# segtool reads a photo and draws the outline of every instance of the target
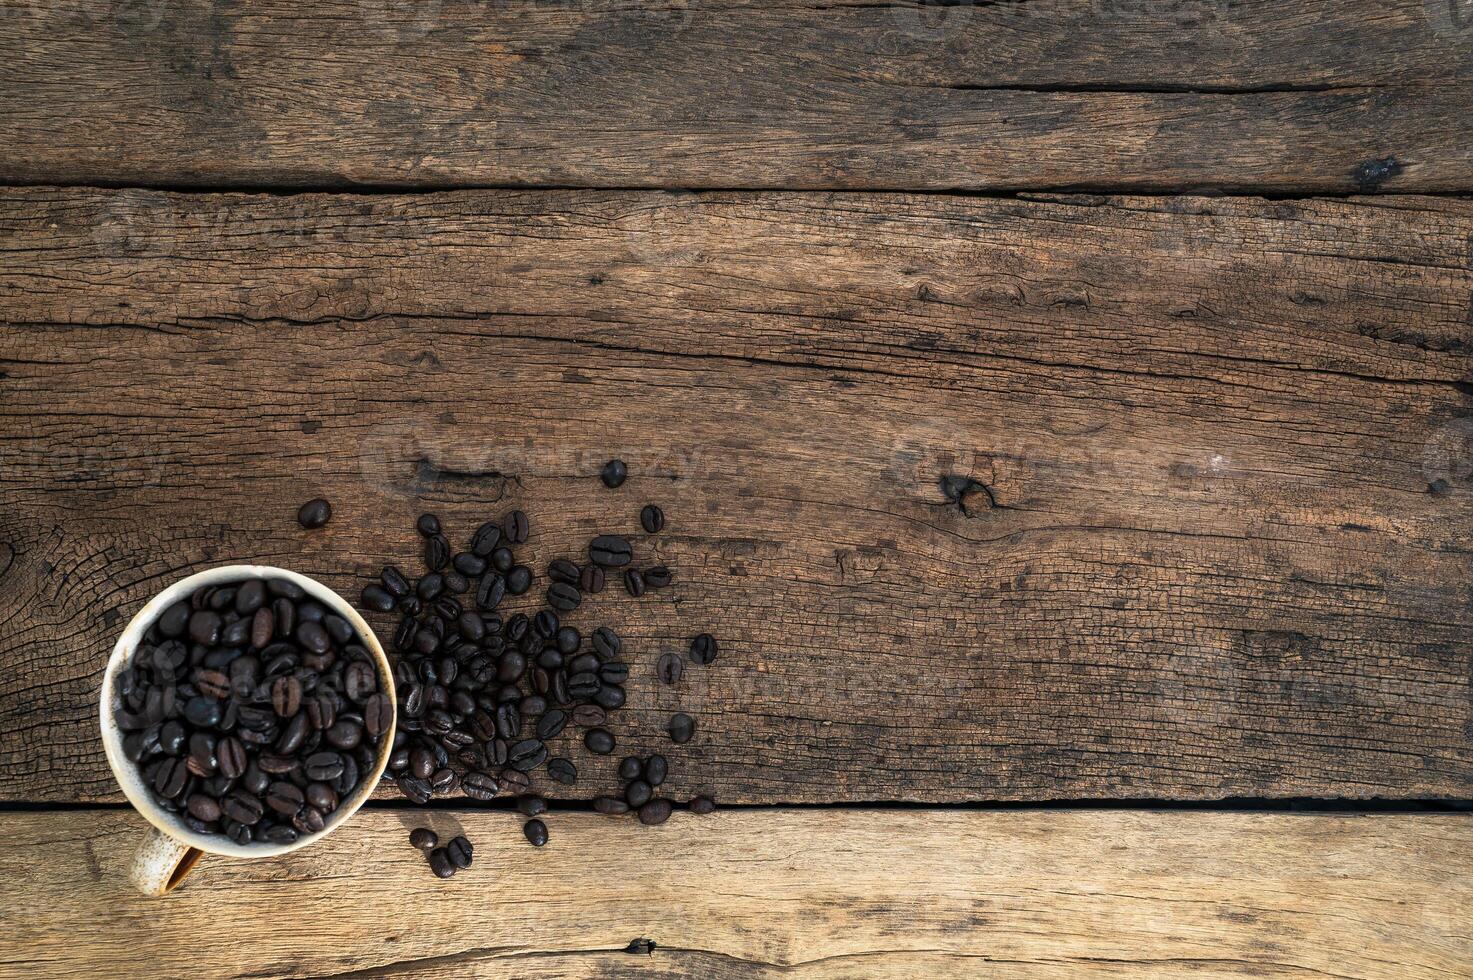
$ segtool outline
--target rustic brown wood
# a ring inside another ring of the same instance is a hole
[[[412,563],[415,513],[432,508],[460,533],[517,503],[532,513],[536,567],[610,526],[634,530],[640,504],[662,502],[671,525],[638,549],[677,568],[678,586],[637,605],[615,588],[576,617],[622,630],[635,667],[630,705],[616,727],[625,749],[655,749],[669,711],[694,711],[703,735],[676,756],[675,792],[711,791],[724,801],[1233,796],[1470,796],[1470,602],[1470,202],[1413,198],[1289,201],[1085,197],[1012,201],[872,195],[484,192],[412,196],[204,196],[31,189],[0,197],[0,412],[5,464],[0,469],[0,796],[27,801],[118,798],[92,729],[99,668],[123,621],[163,583],[207,564],[261,559],[317,575],[350,596],[385,561]],[[708,627],[723,639],[723,659],[671,691],[653,681],[654,658]],[[335,501],[334,523],[308,535],[292,521],[299,503],[321,493]],[[609,493],[594,475],[615,454],[630,461],[631,482]],[[577,796],[608,787],[608,766],[586,765]]]
[[[307,977],[494,977],[909,978],[914,976],[1028,978],[1303,978],[1443,980],[1473,972],[1473,932],[1466,910],[1473,895],[1473,818],[1466,816],[1253,815],[1224,813],[787,811],[723,812],[702,819],[679,813],[659,829],[591,814],[553,814],[549,846],[530,849],[514,814],[441,810],[427,820],[443,835],[464,831],[475,842],[475,864],[448,883],[435,879],[406,838],[423,814],[369,809],[322,843],[282,858],[243,863],[208,857],[180,890],[162,900],[131,894],[123,873],[144,822],[130,811],[3,814],[0,974],[59,978],[111,976]],[[639,937],[658,944],[648,957],[620,952]]]
[[[657,0],[605,3],[336,0],[305,5],[287,0],[228,6],[196,0],[17,2],[0,14],[0,179],[11,182],[301,186],[365,183],[438,187],[479,184],[687,187],[1174,190],[1463,191],[1473,189],[1468,106],[1473,103],[1473,28],[1457,0],[1332,0],[1171,3],[1029,0],[923,8],[906,2],[835,4],[827,1],[732,3]]]

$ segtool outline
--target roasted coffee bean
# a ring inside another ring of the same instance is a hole
[[[549,648],[542,651],[538,656],[536,662],[537,666],[549,671],[556,670],[564,665],[564,657],[562,653],[556,649]]]
[[[601,470],[600,477],[605,486],[611,489],[617,488],[622,485],[627,477],[627,467],[624,461],[616,458],[607,462]]]
[[[582,634],[576,628],[564,625],[559,628],[554,637],[554,642],[557,650],[564,655],[572,655],[578,650],[582,641]]]
[[[520,736],[521,726],[520,713],[518,704],[513,702],[507,702],[498,706],[495,714],[497,735],[510,741]]]
[[[463,594],[471,587],[469,578],[457,570],[452,569],[444,573],[443,578],[445,592],[456,594]]]
[[[333,787],[325,783],[319,782],[312,782],[305,788],[304,795],[307,803],[325,814],[330,813],[337,809],[339,802],[339,795]]]
[[[283,756],[292,756],[296,754],[305,742],[311,729],[310,720],[305,712],[298,712],[283,728],[275,746],[276,752]]]
[[[661,683],[667,685],[674,685],[679,682],[683,673],[683,661],[677,654],[668,652],[658,658],[656,674]]]
[[[673,580],[673,573],[668,567],[663,565],[650,568],[644,572],[645,583],[649,588],[662,589],[669,586]]]
[[[186,803],[187,810],[190,815],[203,822],[210,822],[218,820],[221,815],[221,809],[216,800],[204,795],[197,793],[189,796]]]
[[[471,551],[478,556],[485,558],[489,557],[499,544],[502,533],[500,523],[495,521],[490,521],[483,524],[474,534],[471,540]]]
[[[318,622],[307,621],[299,623],[295,636],[299,645],[305,649],[317,654],[323,654],[331,648],[331,638],[324,626]]]
[[[524,834],[529,843],[536,847],[543,847],[548,842],[548,832],[545,824],[539,819],[531,819],[524,824]]]
[[[508,765],[514,770],[522,772],[528,772],[543,764],[549,755],[546,745],[540,740],[536,739],[526,739],[511,745],[508,751]]]
[[[331,751],[321,751],[308,756],[304,762],[305,774],[309,779],[319,781],[330,781],[335,780],[343,774],[345,767],[345,759],[340,753]]]
[[[560,558],[554,560],[549,564],[547,572],[550,581],[572,585],[577,585],[580,579],[581,570],[577,564],[567,559]]]
[[[550,605],[561,612],[569,612],[577,608],[582,600],[582,595],[577,587],[563,582],[557,582],[549,587],[547,594],[547,600]]]
[[[224,798],[220,805],[224,815],[236,823],[248,826],[254,825],[262,818],[265,807],[261,800],[252,792],[245,789],[237,789]]]
[[[459,869],[465,869],[471,866],[473,858],[473,845],[465,836],[457,836],[447,844],[445,850],[450,863]]]
[[[640,511],[640,521],[643,528],[647,533],[654,534],[659,532],[665,527],[665,520],[663,512],[659,507],[653,504],[647,504]]]
[[[222,710],[220,701],[203,695],[188,698],[184,705],[183,716],[188,723],[197,728],[212,728],[220,722]]]
[[[494,609],[503,601],[507,590],[507,584],[504,576],[497,574],[488,574],[480,580],[476,595],[477,606],[482,610],[487,611]]]
[[[522,595],[530,588],[533,576],[530,568],[525,565],[515,565],[506,573],[506,587],[508,592],[513,595]]]
[[[221,632],[220,641],[221,646],[227,648],[241,648],[246,646],[249,641],[252,624],[251,619],[241,618],[227,621]],[[214,650],[206,660],[206,665],[210,666],[210,659],[217,657],[223,658],[230,655],[230,650]]]
[[[373,664],[363,661],[354,661],[348,665],[343,674],[344,692],[351,701],[361,704],[376,691],[378,684]]]
[[[623,706],[626,700],[626,694],[622,687],[612,684],[604,684],[593,696],[593,700],[599,705],[608,710],[614,710]]]
[[[485,801],[493,799],[499,791],[500,786],[496,778],[487,773],[478,771],[473,771],[466,774],[461,782],[461,789],[464,795],[473,799]]]
[[[252,617],[249,641],[251,646],[257,649],[263,648],[269,644],[275,630],[275,620],[273,612],[270,606],[262,606],[256,610]]]
[[[231,693],[231,685],[228,675],[218,670],[202,670],[196,672],[194,680],[195,686],[203,695],[220,700],[227,698]]]
[[[296,583],[290,580],[282,578],[272,578],[266,580],[266,587],[271,596],[285,598],[294,602],[305,598],[306,594],[304,589]]]
[[[266,829],[260,836],[267,842],[275,844],[287,844],[294,843],[298,838],[298,832],[290,826],[282,824],[274,824]]]
[[[281,755],[269,752],[261,752],[257,758],[257,764],[262,771],[270,775],[284,775],[291,772],[299,767],[299,760],[294,757]]]
[[[411,750],[409,762],[409,772],[417,778],[428,779],[436,768],[436,760],[433,752],[424,745]]]
[[[707,633],[703,633],[696,636],[692,641],[690,647],[690,658],[692,662],[702,666],[710,665],[718,656],[718,644],[714,637]]]
[[[473,643],[479,643],[484,637],[486,632],[484,623],[479,614],[472,612],[464,612],[456,619],[456,628],[460,635],[466,640]]]
[[[553,636],[559,627],[559,618],[556,612],[545,609],[538,612],[532,619],[531,632],[536,638],[545,639]]]
[[[567,723],[568,717],[566,713],[560,709],[554,708],[547,712],[538,722],[536,726],[536,732],[539,738],[546,740],[553,738],[562,732]]]
[[[401,598],[410,594],[412,589],[408,580],[396,566],[384,566],[380,574],[380,579],[383,589],[396,598]]]
[[[220,740],[216,747],[217,766],[220,773],[228,779],[236,779],[244,774],[248,762],[245,747],[239,738],[228,736]]]
[[[406,615],[401,618],[392,642],[395,651],[402,653],[407,652],[411,649],[417,631],[418,625],[413,615]]]
[[[672,741],[676,744],[683,744],[689,741],[693,737],[696,727],[695,719],[686,713],[678,712],[671,716],[666,729]]]
[[[495,766],[504,766],[507,760],[510,745],[504,739],[494,738],[487,743],[486,752],[488,760]]]
[[[412,594],[399,600],[397,606],[397,610],[406,617],[418,617],[424,610],[424,605],[418,597]]]
[[[547,769],[549,777],[562,784],[569,785],[576,783],[578,775],[576,765],[569,759],[559,757],[548,760]]]
[[[572,711],[572,718],[575,723],[584,728],[594,727],[604,724],[607,719],[606,712],[599,705],[581,704],[574,707]]]
[[[584,742],[589,751],[601,755],[607,755],[615,749],[616,741],[612,733],[603,728],[594,728],[585,733]]]
[[[618,771],[619,778],[626,781],[640,779],[643,773],[643,762],[636,756],[628,756],[621,759]]]
[[[625,786],[625,798],[631,808],[640,808],[652,798],[653,790],[649,783],[640,779],[634,779]]]
[[[440,646],[441,638],[432,628],[422,627],[416,633],[414,639],[414,649],[421,654],[427,656],[436,652]]]
[[[186,759],[167,759],[156,772],[153,783],[154,789],[159,795],[168,799],[178,799],[189,784],[190,776]]]
[[[428,863],[434,874],[441,879],[448,879],[454,876],[458,869],[450,860],[445,848],[435,848],[428,854]]]
[[[524,716],[536,717],[545,713],[548,707],[544,697],[537,695],[526,695],[518,703],[519,709]]]
[[[194,612],[190,617],[188,630],[190,639],[196,643],[207,646],[214,646],[218,641],[220,632],[223,627],[223,619],[217,612],[206,610]]]
[[[623,567],[632,560],[632,547],[627,539],[616,535],[600,535],[590,542],[588,553],[591,561],[604,567]]]
[[[410,775],[402,775],[396,779],[396,784],[402,795],[419,805],[426,803],[432,798],[432,791],[428,782],[421,778]]]
[[[635,569],[627,569],[624,575],[624,580],[626,591],[630,596],[638,598],[644,595],[646,588],[643,574]]]
[[[442,594],[444,585],[443,577],[439,572],[433,571],[428,573],[419,580],[416,589],[416,594],[423,602],[428,603],[432,602]]]
[[[282,639],[289,638],[294,632],[297,622],[297,608],[291,600],[284,597],[279,597],[273,600],[272,607],[275,629],[275,637]]]
[[[513,545],[523,544],[527,539],[529,531],[529,524],[527,516],[524,512],[518,509],[510,512],[503,518],[502,529],[504,538]]]
[[[266,804],[273,810],[288,817],[292,816],[303,806],[305,799],[302,789],[289,782],[283,781],[277,781],[270,784],[266,796]]]
[[[269,775],[260,770],[259,766],[253,762],[248,765],[245,773],[241,778],[241,786],[250,793],[257,796],[264,795],[271,781]]]
[[[359,722],[344,718],[340,718],[335,724],[324,733],[324,739],[332,745],[340,749],[352,749],[361,743],[363,735],[363,725]]]
[[[629,676],[629,667],[626,663],[615,661],[604,664],[599,668],[598,673],[601,680],[607,684],[623,684]]]
[[[406,770],[409,764],[411,750],[407,745],[392,750],[387,765],[387,771],[397,774]]]
[[[439,842],[438,836],[434,831],[427,828],[416,828],[410,832],[409,841],[412,846],[422,851],[428,851],[437,847]]]
[[[629,806],[624,800],[605,796],[594,798],[593,805],[596,812],[609,815],[617,815],[629,812]]]
[[[278,676],[271,684],[271,700],[274,711],[279,717],[290,718],[300,710],[302,693],[301,683],[295,675]]]
[[[506,768],[500,774],[501,787],[512,793],[523,793],[531,787],[531,779],[525,772],[512,768]]]
[[[668,764],[666,758],[659,754],[653,754],[645,760],[643,777],[652,787],[658,787],[666,780],[668,772]]]
[[[671,816],[672,806],[668,800],[662,799],[653,799],[641,806],[638,811],[638,816],[641,823],[647,825],[658,825],[663,823]]]
[[[390,729],[393,723],[393,703],[386,693],[376,692],[366,700],[363,707],[364,727],[370,737],[376,740]]]
[[[597,594],[602,592],[605,586],[605,571],[599,566],[591,563],[582,569],[578,584],[582,592],[586,594]]]
[[[513,552],[504,546],[494,549],[490,557],[491,565],[497,572],[504,573],[508,572],[515,563]]]
[[[292,817],[292,827],[302,834],[313,834],[321,832],[325,827],[325,820],[321,812],[314,807],[305,805]]]
[[[437,769],[431,776],[429,782],[433,791],[441,795],[451,795],[460,787],[460,779],[452,769],[448,768]]]
[[[331,505],[326,499],[317,498],[304,503],[297,513],[297,521],[303,529],[313,529],[320,528],[328,522],[331,516]]]
[[[436,515],[427,512],[420,515],[416,522],[416,528],[419,534],[426,537],[431,537],[441,533],[441,523]]]
[[[610,660],[615,658],[619,655],[622,644],[620,639],[614,631],[607,627],[600,627],[592,634],[592,643],[595,651],[601,660]]]
[[[338,615],[329,614],[324,617],[322,624],[326,629],[334,642],[341,646],[347,646],[353,644],[356,638],[355,630],[349,622]]]
[[[579,699],[589,698],[596,694],[601,684],[596,674],[592,672],[585,672],[569,676],[566,683],[568,693],[573,697]],[[559,673],[558,677],[564,676]]]
[[[183,724],[176,720],[169,720],[160,726],[158,736],[159,750],[168,755],[175,756],[180,755],[184,750],[187,738],[187,732]]]
[[[445,569],[449,562],[451,553],[449,542],[443,535],[436,534],[425,539],[424,556],[424,562],[428,570],[433,573],[438,573]]]
[[[163,635],[172,638],[182,636],[186,630],[193,610],[187,600],[171,604],[160,616],[156,624]]]

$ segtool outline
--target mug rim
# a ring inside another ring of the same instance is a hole
[[[190,574],[157,593],[129,621],[110,653],[99,694],[99,722],[106,757],[117,783],[130,803],[152,826],[165,835],[206,853],[242,858],[259,858],[285,854],[316,842],[346,822],[371,797],[387,766],[397,728],[397,699],[392,668],[374,631],[358,611],[332,589],[301,573],[269,565],[233,564],[216,566]],[[364,774],[355,792],[340,804],[322,830],[286,844],[255,842],[243,846],[222,835],[199,834],[186,826],[180,817],[156,805],[135,763],[127,759],[122,750],[123,733],[115,723],[115,679],[128,662],[148,629],[164,610],[199,587],[254,577],[287,579],[350,623],[371,655],[380,676],[381,690],[388,695],[393,711],[371,772]]]

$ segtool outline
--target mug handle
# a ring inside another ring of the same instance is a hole
[[[151,826],[135,854],[129,873],[129,878],[137,889],[145,895],[160,896],[167,894],[184,881],[203,855],[202,851],[179,841]]]

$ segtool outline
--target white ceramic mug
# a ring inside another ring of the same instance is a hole
[[[327,587],[303,575],[275,567],[251,565],[226,565],[193,574],[159,593],[132,618],[114,648],[106,668],[100,694],[100,724],[107,760],[122,790],[134,807],[153,825],[138,850],[129,873],[132,882],[147,895],[164,895],[179,885],[205,853],[244,858],[260,858],[283,854],[314,843],[344,823],[372,794],[386,766],[393,742],[397,712],[379,746],[378,757],[371,772],[364,773],[357,789],[338,806],[319,833],[301,836],[290,844],[251,843],[243,846],[222,835],[198,834],[185,825],[179,815],[158,807],[136,764],[125,758],[122,745],[123,733],[114,722],[116,676],[130,661],[149,626],[171,605],[190,596],[197,588],[258,577],[287,579],[352,625],[376,664],[381,690],[397,705],[391,667],[373,631],[353,607]]]

